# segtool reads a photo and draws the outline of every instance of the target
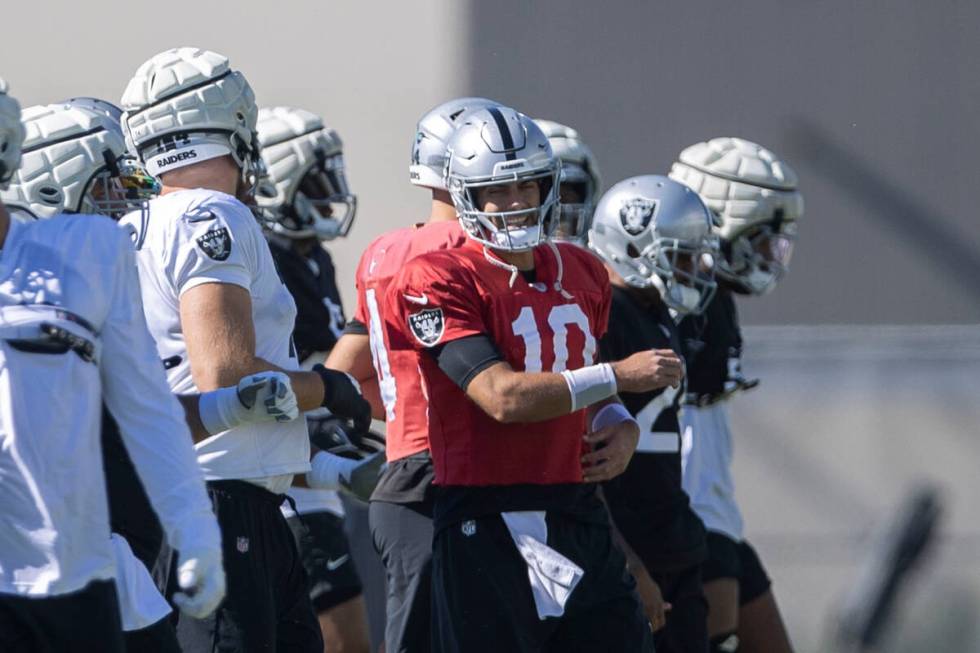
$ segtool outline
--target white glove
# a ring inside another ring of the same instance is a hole
[[[280,372],[266,371],[244,377],[236,387],[226,387],[201,394],[199,400],[199,412],[201,421],[208,433],[215,434],[246,423],[279,422],[286,422],[297,418],[299,414],[298,404],[288,376]]]
[[[180,591],[174,594],[173,601],[185,615],[202,620],[216,610],[225,595],[226,582],[222,564],[220,550],[207,549],[186,554],[181,553],[177,576]]]
[[[360,460],[346,458],[323,451],[316,454],[311,462],[311,471],[306,474],[307,484],[312,488],[318,489],[343,490],[364,501],[368,501],[379,480],[386,462],[385,452],[380,451]]]

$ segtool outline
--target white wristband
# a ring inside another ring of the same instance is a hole
[[[311,471],[306,474],[307,485],[312,488],[330,490],[341,489],[341,478],[349,478],[351,472],[357,465],[359,461],[345,458],[320,450],[311,461]]]
[[[615,395],[617,391],[616,377],[609,363],[602,363],[570,371],[566,370],[561,373],[565,380],[571,395],[572,411],[576,411],[597,402]]]
[[[198,408],[201,422],[205,429],[212,435],[220,433],[239,425],[241,421],[241,414],[246,410],[238,398],[237,387],[225,387],[204,393],[199,396]]]
[[[595,432],[603,428],[625,422],[631,422],[636,423],[635,419],[621,403],[615,402],[604,406],[594,415],[591,425],[591,432]]]

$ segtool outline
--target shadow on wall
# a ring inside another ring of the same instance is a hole
[[[596,3],[585,0],[498,1],[469,3],[467,92],[494,97],[534,116],[559,120],[578,129],[596,153],[607,185],[634,174],[665,172],[678,152],[691,143],[720,135],[741,136],[768,146],[790,161],[799,174],[807,206],[791,274],[771,298],[743,304],[745,323],[980,323],[979,283],[974,272],[980,253],[980,233],[975,220],[976,153],[980,151],[980,131],[975,128],[980,96],[980,51],[975,44],[975,25],[980,24],[979,3],[946,3],[941,10],[924,2],[858,3],[787,3],[771,0],[749,3]]]

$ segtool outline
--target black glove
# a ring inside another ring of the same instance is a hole
[[[339,418],[352,421],[355,433],[363,433],[369,430],[371,422],[371,406],[361,395],[355,381],[348,374],[335,370],[328,369],[319,364],[313,367],[313,371],[320,375],[324,385],[324,398],[321,405]]]
[[[306,414],[310,442],[317,448],[342,457],[360,460],[385,449],[385,439],[383,435],[370,431],[363,433],[354,433],[347,421],[328,414],[321,415],[315,412]]]

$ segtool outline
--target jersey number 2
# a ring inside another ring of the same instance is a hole
[[[590,329],[588,318],[578,304],[566,304],[553,307],[548,314],[547,323],[553,334],[554,362],[550,371],[556,373],[566,370],[569,354],[567,344],[567,327],[575,324],[584,335],[585,342],[582,354],[585,367],[593,363],[596,349],[596,341]],[[524,306],[512,324],[513,333],[524,341],[525,349],[524,372],[542,372],[541,337],[533,311],[530,306]]]

